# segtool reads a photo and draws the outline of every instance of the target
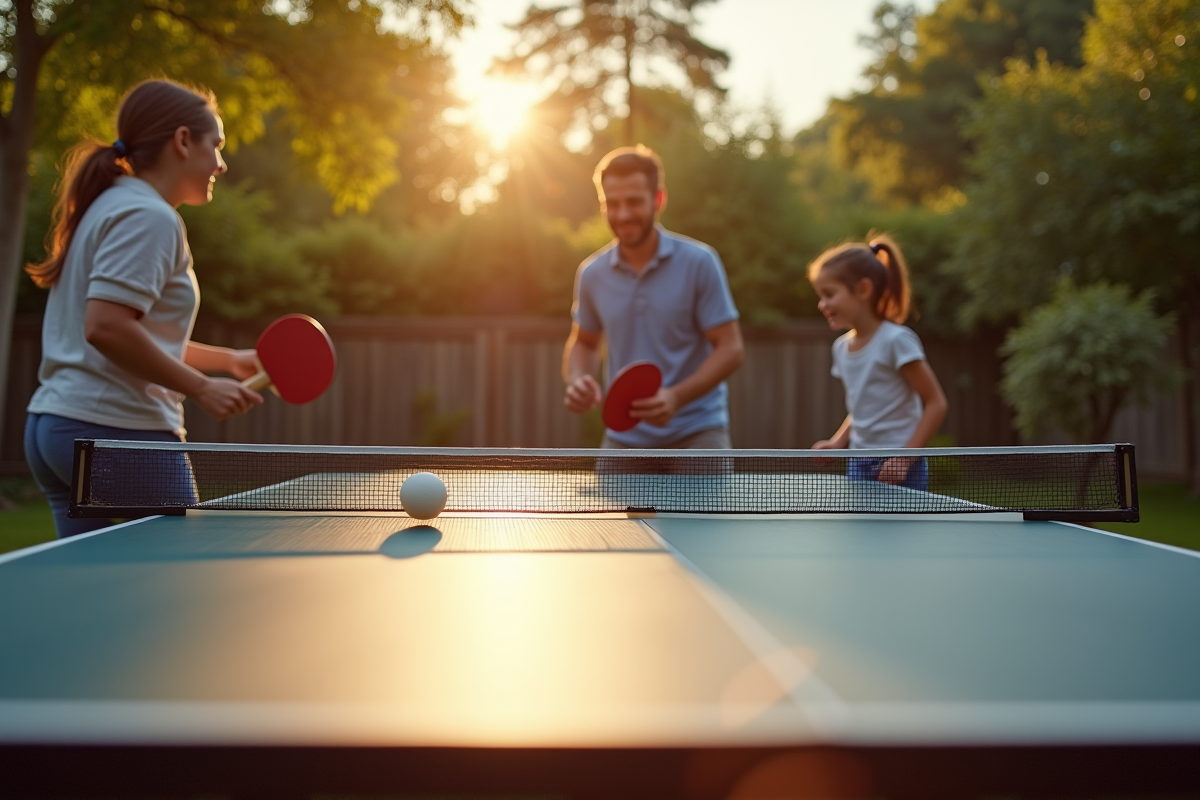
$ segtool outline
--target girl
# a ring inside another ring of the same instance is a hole
[[[208,377],[203,372],[220,371],[242,378],[255,374],[254,351],[213,347],[189,341],[200,298],[183,224],[175,209],[180,203],[203,204],[211,200],[213,182],[227,168],[219,152],[225,140],[213,97],[170,81],[154,80],[139,84],[122,99],[117,118],[118,139],[110,145],[88,140],[74,147],[66,159],[44,262],[26,267],[37,286],[50,289],[43,327],[43,355],[39,373],[40,385],[29,404],[24,446],[31,472],[50,503],[60,538],[109,525],[107,520],[67,518],[74,440],[78,438],[183,441],[184,433],[181,401],[185,395],[219,419],[246,412],[263,398],[233,379]],[[161,466],[178,474],[179,492],[194,492],[186,461],[181,456]]]
[[[917,448],[925,446],[939,428],[949,404],[914,332],[902,324],[909,315],[910,291],[907,268],[898,247],[889,237],[879,236],[868,244],[850,243],[828,250],[809,266],[809,277],[820,299],[818,306],[833,330],[851,329],[834,342],[832,375],[844,382],[848,415],[833,437],[813,444],[814,449],[853,448]],[[920,458],[850,459],[847,476],[855,480],[876,480],[922,490],[928,487],[927,462]]]

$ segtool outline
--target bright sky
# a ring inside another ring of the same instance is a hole
[[[733,60],[722,81],[730,90],[730,98],[736,107],[757,107],[768,101],[779,110],[787,133],[793,133],[820,118],[830,97],[845,95],[860,85],[860,76],[871,54],[858,43],[858,35],[870,32],[872,13],[879,0],[719,0],[700,9],[697,36],[703,41],[726,50]],[[503,26],[520,20],[531,0],[476,0],[474,10],[476,25],[451,46],[458,77],[458,92],[469,101],[512,108],[528,101],[510,87],[498,87],[485,75],[493,57],[507,53],[516,37]],[[935,0],[918,0],[918,9],[925,10],[935,5]]]

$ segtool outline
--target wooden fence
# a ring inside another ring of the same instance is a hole
[[[371,445],[455,444],[469,446],[567,447],[595,444],[601,432],[596,414],[580,418],[563,409],[559,361],[569,322],[537,318],[339,318],[326,323],[338,349],[338,375],[325,396],[306,406],[290,406],[271,396],[263,408],[219,424],[189,402],[187,414],[190,441]],[[845,414],[840,383],[829,377],[831,333],[822,322],[805,320],[770,329],[746,329],[747,361],[730,381],[731,434],[736,448],[805,448],[834,431]],[[995,389],[1000,373],[996,339],[946,340],[926,337],[929,360],[948,393],[951,411],[942,431],[960,445],[1016,444],[1008,411]],[[1152,407],[1124,409],[1111,438],[1137,443],[1139,470],[1146,477],[1177,478],[1183,477],[1182,402],[1177,394],[1159,398]],[[21,444],[25,405],[35,386],[40,350],[40,318],[23,317],[15,325],[0,455],[0,473],[26,472]],[[203,320],[195,332],[196,340],[237,347],[251,347],[263,323]]]

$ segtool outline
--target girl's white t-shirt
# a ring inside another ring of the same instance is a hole
[[[897,448],[906,445],[919,423],[923,410],[920,397],[899,372],[900,367],[915,361],[925,360],[924,350],[918,337],[911,329],[885,320],[865,346],[852,353],[848,346],[854,339],[854,332],[848,332],[837,339],[832,346],[833,365],[830,373],[844,383],[847,410],[851,418],[850,448]]]
[[[39,373],[40,384],[27,409],[33,413],[48,413],[86,422],[138,430],[165,430],[184,434],[182,395],[132,375],[109,360],[84,339],[84,317],[88,299],[101,299],[131,307],[143,313],[140,322],[157,346],[173,357],[182,359],[193,328],[199,302],[199,292],[182,218],[151,185],[137,178],[123,175],[97,198],[83,216],[70,245],[61,275],[50,291],[42,332],[43,353]]]

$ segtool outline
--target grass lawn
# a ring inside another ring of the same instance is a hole
[[[0,511],[0,552],[6,552],[55,539],[55,529],[48,505],[32,480],[17,478],[0,479],[0,493],[20,507],[15,511]]]
[[[1183,486],[1178,484],[1147,484],[1139,486],[1141,517],[1140,523],[1103,523],[1095,527],[1122,534],[1200,551],[1200,498],[1190,497]],[[0,492],[21,507],[16,511],[0,511],[0,553],[52,540],[55,534],[48,506],[32,482],[26,479],[2,479],[0,483]]]
[[[1152,484],[1139,484],[1138,489],[1141,521],[1137,523],[1098,523],[1096,527],[1113,532],[1200,551],[1200,498],[1190,496],[1182,484]]]

